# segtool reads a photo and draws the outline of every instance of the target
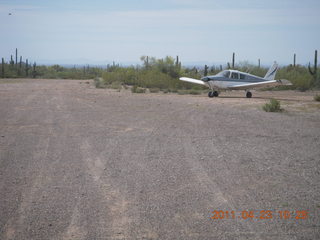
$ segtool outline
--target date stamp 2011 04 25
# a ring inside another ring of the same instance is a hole
[[[251,210],[235,211],[231,211],[215,210],[211,212],[212,214],[209,218],[213,220],[232,219],[244,219],[242,220],[253,219],[264,220],[277,218],[286,220],[291,219],[301,220],[302,219],[306,219],[309,217],[308,212],[307,210],[296,210],[292,211],[286,210],[275,211],[269,210],[263,210],[255,211]]]

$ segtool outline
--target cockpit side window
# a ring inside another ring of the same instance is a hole
[[[238,79],[239,78],[239,74],[236,72],[232,72],[231,78],[234,79]]]
[[[240,74],[240,79],[245,79],[247,77],[243,74]]]

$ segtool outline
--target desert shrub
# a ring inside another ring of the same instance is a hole
[[[107,86],[103,80],[102,78],[98,78],[98,77],[94,79],[94,83],[97,89],[98,88],[106,88]]]
[[[131,88],[131,92],[134,93],[136,92],[138,87],[135,85]]]
[[[177,93],[178,91],[179,90],[175,88],[173,89],[168,89],[168,92]]]
[[[320,95],[318,94],[314,96],[314,100],[316,101],[320,101]]]
[[[131,88],[131,92],[134,93],[145,93],[146,91],[146,89],[144,88],[138,87],[135,85]]]
[[[165,93],[165,94],[171,92],[167,89],[163,89],[162,92]]]
[[[186,90],[179,90],[176,92],[180,95],[184,95],[187,94]]]
[[[264,111],[269,112],[281,112],[282,110],[280,105],[280,101],[279,101],[275,99],[270,99],[270,102],[265,104],[266,105],[262,105],[264,106],[262,107]]]
[[[148,90],[152,93],[157,93],[161,90],[158,88],[151,88]]]
[[[121,90],[122,86],[121,82],[112,82],[111,84],[106,87],[113,89]]]

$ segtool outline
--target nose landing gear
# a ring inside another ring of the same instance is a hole
[[[214,97],[218,97],[219,95],[218,91],[211,91],[208,93],[208,97],[213,98]]]
[[[249,98],[253,97],[252,96],[252,93],[249,91],[246,92],[246,97]]]

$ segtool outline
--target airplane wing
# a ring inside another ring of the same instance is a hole
[[[188,82],[202,85],[207,86],[208,86],[204,81],[191,78],[186,77],[183,77],[179,78],[180,80]]]
[[[259,82],[253,83],[249,83],[234,85],[227,88],[232,89],[236,89],[234,90],[238,89],[240,90],[243,89],[249,89],[253,88],[264,87],[272,85],[278,85],[282,83],[276,80],[270,80],[268,81]]]

